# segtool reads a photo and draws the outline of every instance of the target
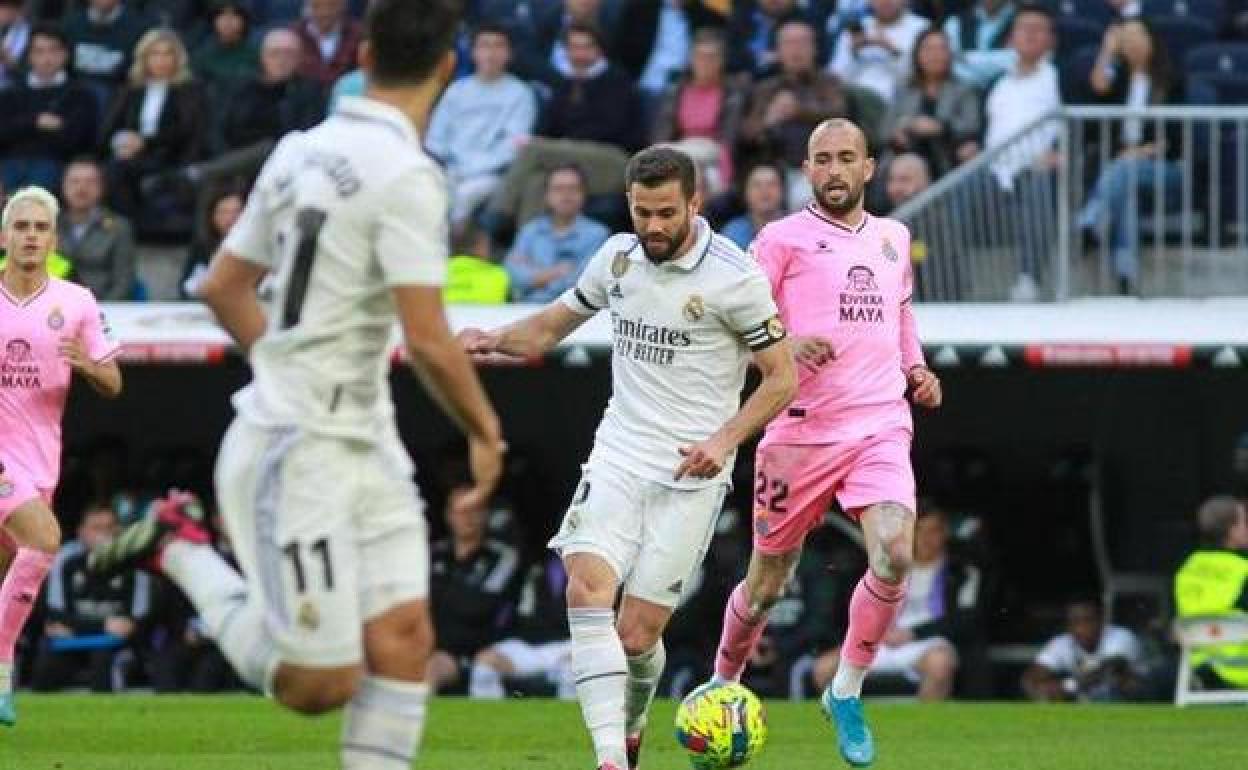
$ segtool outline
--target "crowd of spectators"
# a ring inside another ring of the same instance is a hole
[[[539,300],[551,296],[600,244],[599,234],[628,225],[619,186],[628,154],[651,142],[672,142],[697,159],[708,218],[743,244],[765,222],[807,204],[811,195],[800,171],[807,134],[820,119],[841,115],[862,123],[882,167],[868,193],[872,210],[887,213],[978,153],[1002,145],[1061,103],[1090,101],[1138,106],[1184,102],[1182,56],[1192,44],[1191,24],[1205,25],[1209,38],[1244,39],[1248,13],[1242,1],[1209,0],[1212,18],[1155,0],[1072,0],[1047,6],[1006,0],[468,0],[457,76],[436,110],[425,137],[427,147],[445,166],[453,193],[451,216],[458,255],[506,270],[492,273],[465,261],[460,281],[504,281],[504,290],[466,291],[463,298]],[[148,293],[136,270],[136,242],[192,243],[175,293],[192,298],[201,267],[231,209],[281,135],[318,123],[339,98],[360,94],[366,84],[355,64],[364,0],[0,0],[0,174],[6,189],[37,183],[72,199],[70,169],[85,177],[88,158],[95,166],[100,188],[89,211],[77,210],[78,253],[63,253],[65,268],[106,299],[144,299]],[[1114,131],[1112,162],[1100,171],[1077,221],[1091,236],[1108,238],[1114,274],[1127,291],[1138,281],[1139,215],[1131,197],[1159,187],[1169,196],[1179,187],[1176,138],[1157,135],[1152,121],[1134,120]],[[1052,223],[1027,215],[1053,196],[1054,132],[1050,127],[997,160],[987,176],[1019,211],[1022,257],[1014,297],[1035,298],[1040,260],[1053,242]],[[552,199],[570,204],[570,174],[579,176],[581,208],[574,217],[551,210]]]

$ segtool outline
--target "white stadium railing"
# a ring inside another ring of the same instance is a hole
[[[1161,107],[1138,110],[1115,107],[1068,107],[1037,120],[1010,139],[951,172],[892,214],[909,225],[915,238],[916,290],[918,300],[939,302],[1068,299],[1074,297],[1124,293],[1146,296],[1196,297],[1248,295],[1248,107]],[[1114,151],[1123,133],[1146,138],[1163,137],[1161,157],[1130,158]],[[1107,204],[1098,211],[1087,203],[1097,194]]]

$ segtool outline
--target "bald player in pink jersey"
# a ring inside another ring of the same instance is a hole
[[[866,767],[874,760],[874,742],[863,716],[860,697],[863,679],[902,603],[913,547],[915,484],[910,459],[912,424],[907,392],[916,403],[934,409],[941,403],[940,380],[925,366],[911,307],[910,233],[902,223],[865,214],[862,191],[876,169],[860,129],[851,122],[841,119],[825,121],[811,135],[804,167],[816,200],[805,209],[766,226],[752,244],[752,253],[771,282],[782,320],[791,333],[799,369],[799,393],[788,409],[771,422],[757,452],[754,509],[754,550],[746,579],[736,587],[727,605],[712,687],[739,678],[765,628],[768,609],[779,600],[809,532],[820,525],[833,499],[863,528],[870,566],[852,594],[849,626],[835,678],[822,697],[824,710],[836,726],[841,754],[851,766]]]
[[[105,320],[89,289],[48,276],[46,262],[56,243],[58,200],[44,189],[29,187],[15,193],[3,211],[0,222],[8,257],[0,276],[0,543],[11,561],[0,588],[0,724],[12,726],[16,720],[13,700],[12,665],[16,641],[28,618],[44,578],[60,546],[60,528],[50,506],[60,473],[61,421],[73,373],[78,372],[98,393],[114,399],[122,390],[121,372],[114,359],[119,347],[108,338]]]

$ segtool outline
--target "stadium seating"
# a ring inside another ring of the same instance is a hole
[[[1177,673],[1174,699],[1175,705],[1181,707],[1198,704],[1226,704],[1235,703],[1248,704],[1248,690],[1221,690],[1199,691],[1193,689],[1191,653],[1200,647],[1212,644],[1241,643],[1248,642],[1248,616],[1240,618],[1212,617],[1208,618],[1190,618],[1177,620],[1173,629],[1180,646],[1180,656]]]
[[[1200,45],[1216,38],[1217,28],[1213,21],[1191,16],[1162,16],[1149,19],[1154,30],[1164,43],[1173,62],[1184,62],[1188,51]]]
[[[1189,50],[1184,60],[1184,68],[1187,75],[1215,74],[1225,76],[1248,76],[1248,43],[1205,43]]]
[[[1226,6],[1223,0],[1142,0],[1142,15],[1147,18],[1162,16],[1172,16],[1189,17],[1209,21],[1220,26],[1226,16]]]
[[[1098,102],[1090,88],[1089,78],[1100,50],[1099,44],[1084,46],[1061,58],[1058,63],[1061,91],[1064,102],[1068,104],[1088,104]]]
[[[1112,6],[1104,0],[1049,0],[1044,4],[1051,9],[1059,21],[1070,18],[1097,23],[1103,28],[1115,19],[1115,12]]]
[[[1057,56],[1059,60],[1064,59],[1070,53],[1094,46],[1099,47],[1105,30],[1105,24],[1090,18],[1059,16],[1057,20],[1057,37],[1058,43]]]

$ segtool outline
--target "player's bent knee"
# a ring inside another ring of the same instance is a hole
[[[924,657],[922,667],[927,675],[945,678],[952,677],[956,672],[958,662],[956,652],[950,647],[942,645],[931,650]]]
[[[425,678],[426,667],[434,650],[435,636],[426,601],[413,601],[393,608],[365,624],[364,633],[364,643],[369,670],[378,675],[419,682]]]
[[[354,697],[361,673],[359,666],[342,667],[330,669],[313,669],[283,665],[279,670],[274,685],[274,697],[284,706],[298,713],[309,716],[321,715],[344,706]]]
[[[568,608],[589,608],[610,607],[614,604],[615,592],[615,587],[608,582],[598,580],[590,576],[571,575],[565,592]]]
[[[648,652],[654,648],[658,642],[662,632],[661,628],[654,628],[641,624],[636,624],[630,628],[621,630],[620,635],[622,645],[627,656],[637,656]]]
[[[59,523],[54,513],[39,499],[18,507],[11,515],[7,523],[12,537],[19,546],[36,550],[52,555],[58,552],[61,545],[62,535]]]

